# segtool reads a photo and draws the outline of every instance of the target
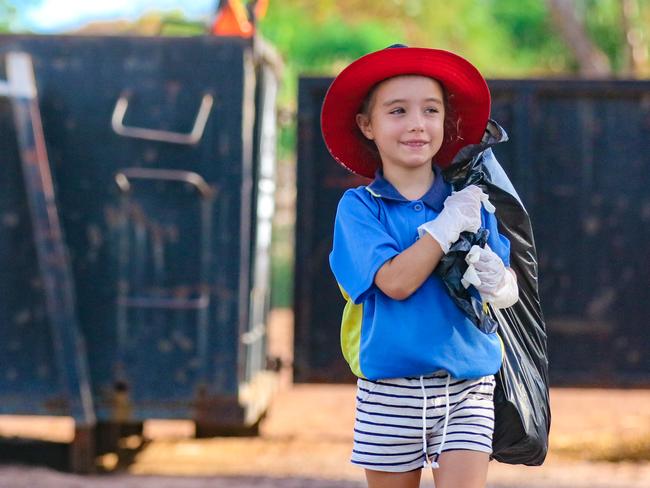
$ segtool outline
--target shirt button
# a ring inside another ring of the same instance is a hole
[[[423,207],[422,206],[421,204],[418,204],[414,205],[413,209],[416,211],[421,211]]]

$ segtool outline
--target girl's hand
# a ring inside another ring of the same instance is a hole
[[[480,284],[475,287],[481,292],[488,293],[492,293],[496,291],[503,281],[506,270],[502,259],[487,246],[483,248],[474,245],[470,251],[478,249],[477,258],[473,263]]]
[[[460,233],[466,231],[477,232],[481,225],[481,205],[488,200],[487,196],[478,186],[471,185],[451,195],[445,200],[442,212],[434,219],[418,227],[418,233],[420,237],[426,232],[430,234],[440,245],[445,255],[449,250],[450,246],[459,239]]]
[[[463,283],[467,287],[471,284],[475,286],[483,299],[497,308],[506,308],[512,306],[518,299],[518,287],[514,273],[507,269],[499,256],[490,249],[488,245],[484,248],[475,245],[471,248],[465,260],[469,265],[468,269],[463,277]]]

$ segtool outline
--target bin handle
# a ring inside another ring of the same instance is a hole
[[[156,141],[180,144],[192,145],[197,143],[202,138],[209,114],[213,104],[214,100],[212,95],[207,93],[203,95],[199,109],[192,129],[190,133],[183,133],[153,129],[127,126],[123,123],[129,102],[128,95],[126,92],[121,94],[117,101],[113,111],[111,123],[114,131],[118,134],[123,136]]]
[[[205,180],[202,176],[197,173],[188,171],[145,168],[127,168],[122,170],[115,175],[115,181],[122,192],[126,193],[130,191],[131,185],[129,180],[138,179],[174,181],[184,182],[190,184],[196,188],[203,198],[207,199],[213,196],[215,191]]]

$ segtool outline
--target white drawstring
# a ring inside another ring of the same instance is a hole
[[[449,392],[450,378],[450,374],[447,373],[445,390],[446,404],[445,419],[443,429],[442,439],[437,451],[434,456],[434,460],[431,464],[432,468],[435,469],[439,468],[438,460],[443,448],[446,438],[449,416],[450,409]]]
[[[423,467],[431,466],[432,469],[439,469],[438,459],[442,451],[446,438],[449,416],[450,411],[449,388],[451,375],[447,373],[446,377],[445,394],[446,404],[445,417],[441,442],[438,448],[433,461],[431,461],[428,455],[427,442],[426,436],[427,430],[426,424],[427,398],[423,378],[423,376],[420,376],[420,384],[423,396],[422,421],[422,432],[423,450],[425,459],[423,463]]]
[[[423,376],[420,376],[420,383],[423,396],[422,419],[422,435],[424,458],[423,467],[425,468],[429,465],[431,465],[428,455],[427,448],[426,430],[427,431],[426,423],[427,417],[426,418],[427,404],[427,399],[426,392],[423,379]]]

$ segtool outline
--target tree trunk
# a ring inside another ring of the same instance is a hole
[[[546,0],[553,22],[563,38],[567,46],[573,54],[578,63],[580,75],[584,77],[596,77],[601,78],[611,76],[611,67],[607,56],[592,42],[587,33],[583,20],[577,14],[572,0]]]
[[[625,55],[625,75],[639,78],[643,76],[648,60],[646,41],[646,36],[640,26],[642,23],[638,22],[639,16],[639,6],[637,0],[621,0],[621,20],[623,28]]]

